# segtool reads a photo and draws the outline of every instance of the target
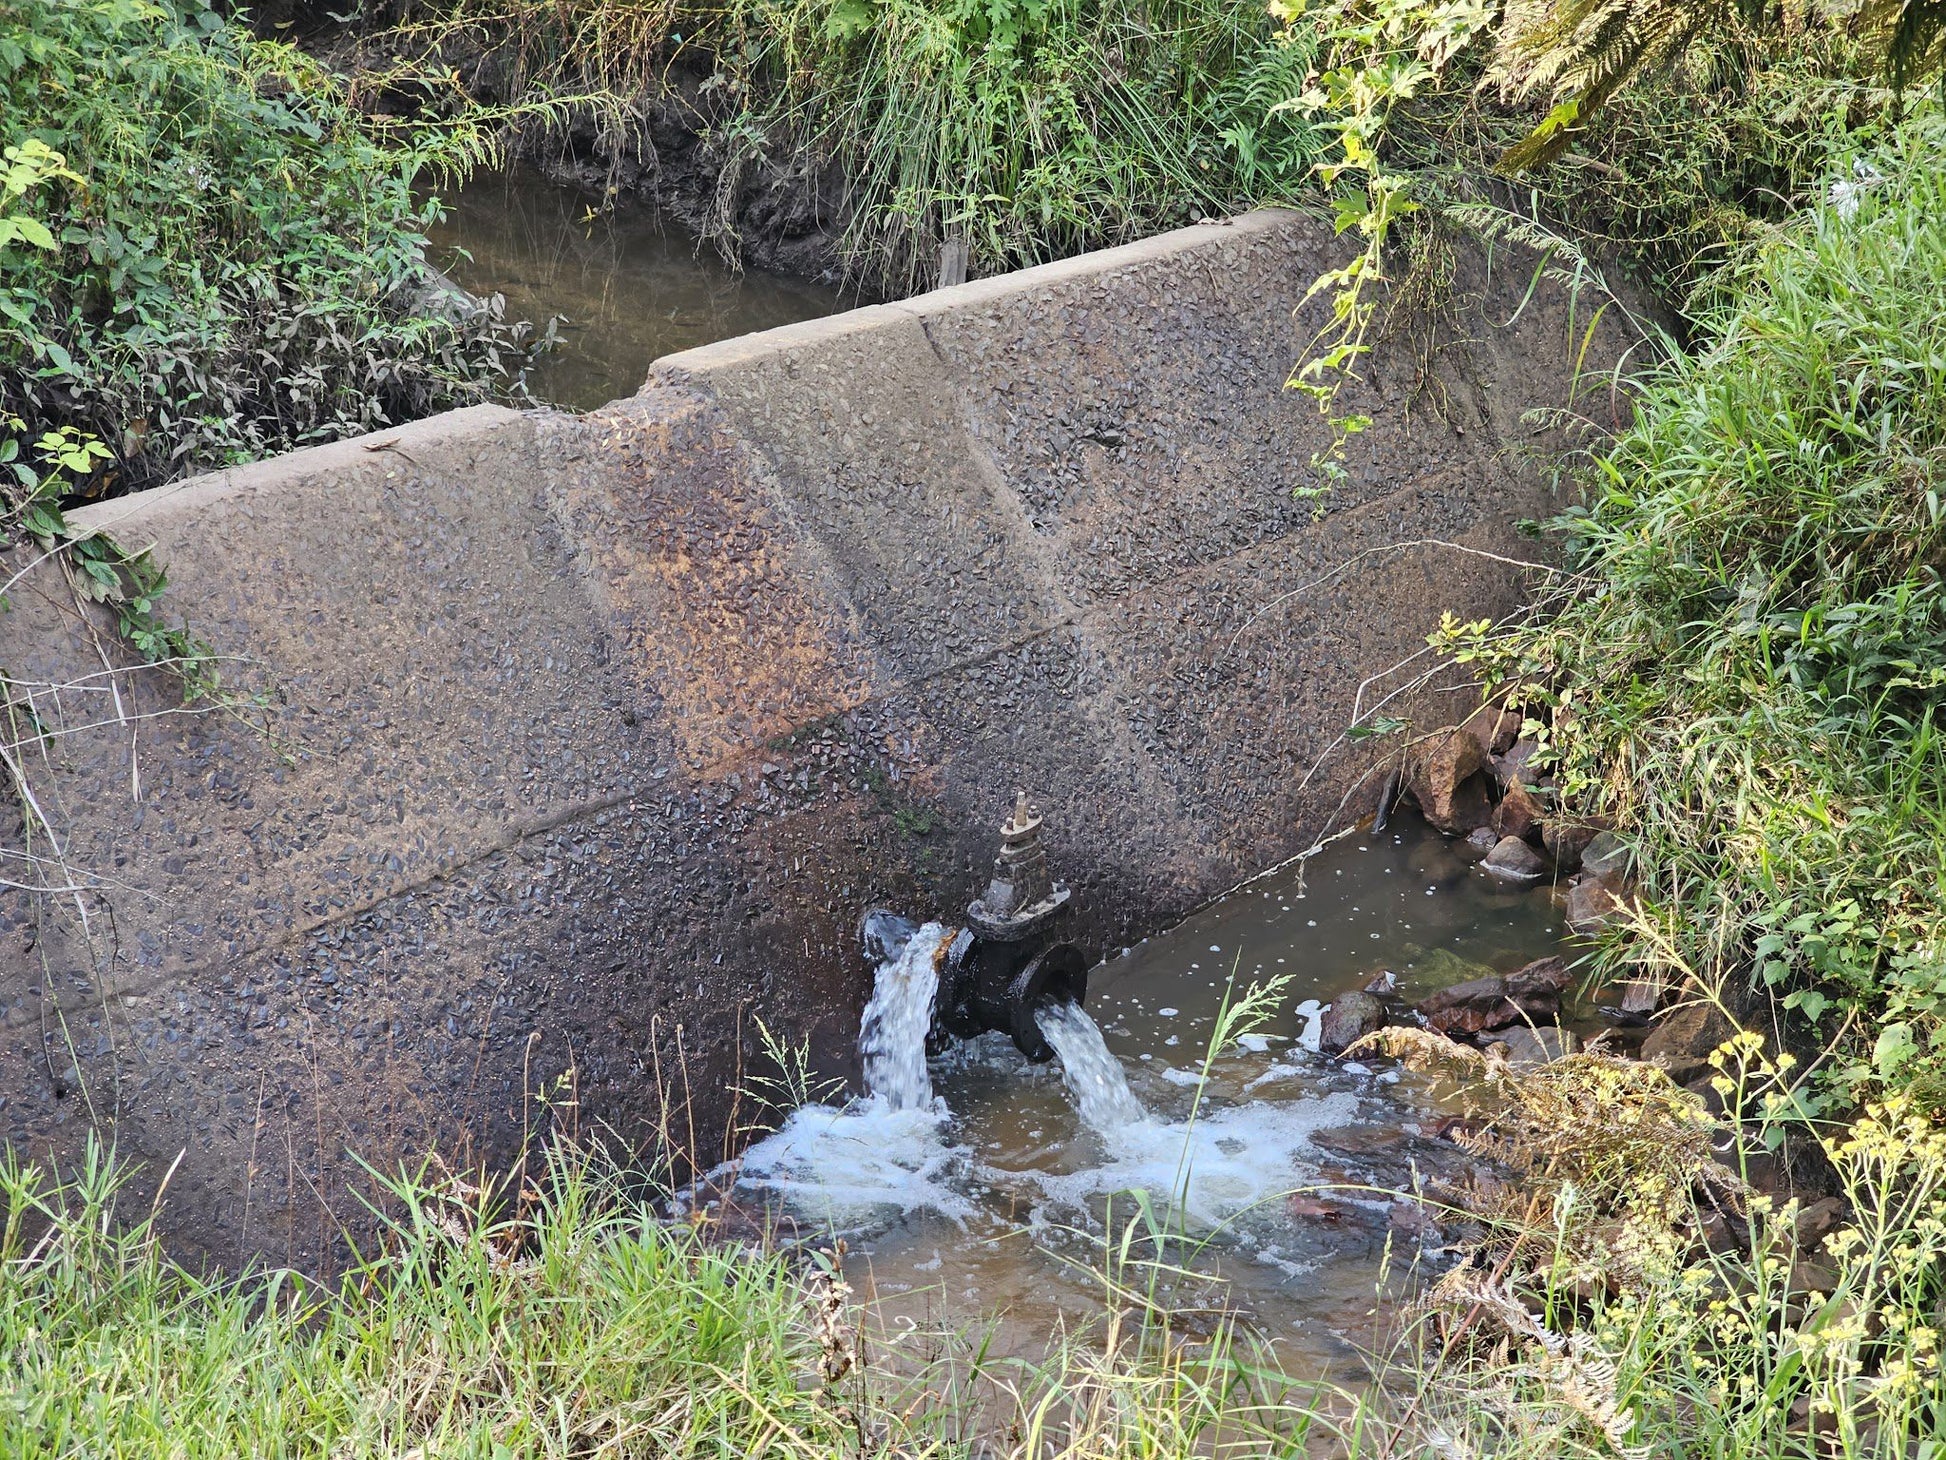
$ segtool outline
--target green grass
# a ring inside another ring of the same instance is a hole
[[[493,56],[474,89],[525,113],[528,144],[559,136],[570,118],[595,132],[597,150],[613,159],[646,154],[644,109],[680,72],[703,72],[699,99],[714,165],[721,170],[715,237],[734,249],[737,188],[756,162],[835,164],[845,177],[841,248],[856,277],[893,292],[931,285],[947,238],[966,243],[975,276],[1127,240],[1265,198],[1293,197],[1305,186],[1318,144],[1304,119],[1272,108],[1300,87],[1312,61],[1308,30],[1277,25],[1259,0],[739,0],[692,8],[645,0],[437,0],[369,39],[366,94],[409,92],[463,125],[469,110],[450,83],[451,57]]]
[[[1858,163],[1879,180],[1844,206],[1820,203],[1744,260],[1724,286],[1736,302],[1707,321],[1708,344],[1642,380],[1634,427],[1594,456],[1587,475],[1592,501],[1564,521],[1574,567],[1532,623],[1488,636],[1489,669],[1545,711],[1569,802],[1616,815],[1639,850],[1648,916],[1606,946],[1611,968],[1642,960],[1717,990],[1747,981],[1779,999],[1787,1019],[1824,1053],[1819,1088],[1846,1101],[1889,1084],[1946,1105],[1946,753],[1939,716],[1946,688],[1946,533],[1946,146],[1938,113],[1928,112]]]
[[[487,1194],[455,1178],[384,1182],[385,1238],[329,1288],[283,1270],[201,1278],[164,1257],[149,1213],[117,1210],[125,1168],[95,1149],[65,1178],[7,1155],[0,1173],[0,1454],[43,1457],[440,1457],[731,1457],[944,1456],[1195,1457],[1295,1454],[1332,1425],[1333,1392],[1294,1385],[1266,1366],[1261,1349],[1227,1326],[1184,1340],[1155,1318],[1126,1316],[1032,1364],[988,1360],[978,1335],[894,1331],[872,1324],[822,1258],[718,1239],[707,1226],[661,1220],[598,1154],[556,1154],[518,1194]]]

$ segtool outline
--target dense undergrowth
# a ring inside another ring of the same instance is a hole
[[[340,85],[293,47],[261,40],[197,0],[0,0],[0,136],[8,158],[0,211],[0,499],[11,537],[23,528],[46,538],[59,502],[137,489],[183,474],[373,429],[481,397],[520,366],[525,332],[431,290],[422,260],[429,209],[414,198],[411,182],[425,155],[371,140],[344,104]]]
[[[1616,817],[1636,843],[1646,919],[1609,940],[1609,966],[1641,963],[1746,1006],[1745,980],[1774,996],[1822,1055],[1816,1088],[1843,1105],[1879,1087],[1905,1089],[1930,1109],[1946,1109],[1946,760],[1940,716],[1946,682],[1946,536],[1946,131],[1931,111],[1909,122],[1892,145],[1860,153],[1829,195],[1741,264],[1725,287],[1730,302],[1706,322],[1709,343],[1640,379],[1636,425],[1591,459],[1589,505],[1567,518],[1572,565],[1530,624],[1480,643],[1489,671],[1545,709],[1569,802]]]
[[[542,147],[579,130],[600,158],[656,162],[651,123],[667,102],[707,138],[719,198],[705,229],[734,249],[737,190],[759,165],[837,167],[844,183],[824,222],[842,233],[840,249],[855,278],[896,293],[932,284],[947,240],[965,244],[975,274],[1000,271],[1130,239],[1265,198],[1295,196],[1307,186],[1318,143],[1308,120],[1276,105],[1299,89],[1312,61],[1308,28],[1286,29],[1256,0],[734,0],[695,7],[661,0],[422,0],[362,8],[373,35],[361,58],[363,91],[464,126],[483,115]]]

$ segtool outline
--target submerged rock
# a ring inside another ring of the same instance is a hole
[[[1486,773],[1488,756],[1477,737],[1465,728],[1453,728],[1430,736],[1413,748],[1404,785],[1427,822],[1449,835],[1461,835],[1486,823],[1490,814]]]
[[[1339,995],[1323,1012],[1320,1030],[1319,1050],[1327,1054],[1339,1054],[1359,1039],[1385,1026],[1390,1020],[1381,1000],[1372,994],[1360,991],[1351,991]]]
[[[1506,835],[1500,839],[1482,863],[1483,870],[1502,880],[1521,883],[1537,882],[1549,873],[1549,866],[1537,851],[1518,836]]]
[[[1529,1022],[1554,1022],[1560,1011],[1560,993],[1566,988],[1570,978],[1562,958],[1551,957],[1537,960],[1506,976],[1495,975],[1463,983],[1437,992],[1417,1005],[1417,1011],[1430,1029],[1449,1035],[1477,1034]]]

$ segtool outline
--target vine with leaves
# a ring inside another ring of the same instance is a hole
[[[1306,29],[1320,59],[1300,91],[1278,103],[1278,109],[1302,114],[1329,137],[1328,155],[1315,170],[1331,197],[1337,232],[1358,237],[1358,252],[1314,280],[1305,299],[1328,296],[1331,309],[1291,375],[1289,385],[1314,399],[1329,422],[1329,439],[1311,462],[1326,486],[1343,477],[1347,441],[1371,424],[1366,417],[1338,412],[1339,395],[1370,351],[1380,285],[1387,283],[1387,250],[1400,223],[1427,205],[1425,156],[1504,177],[1533,173],[1597,138],[1594,119],[1682,66],[1722,70],[1717,51],[1731,52],[1727,88],[1741,99],[1713,107],[1720,112],[1744,111],[1740,122],[1798,149],[1804,177],[1823,176],[1830,146],[1817,145],[1820,106],[1846,113],[1855,131],[1859,113],[1897,116],[1907,91],[1946,81],[1946,0],[1868,0],[1826,11],[1798,4],[1754,10],[1740,0],[1350,0],[1272,0],[1272,11],[1292,38]],[[1669,189],[1673,198],[1690,198],[1696,159],[1687,157]],[[1772,196],[1793,177],[1736,179],[1735,185]],[[1718,210],[1730,179],[1693,198],[1702,214]],[[1565,198],[1576,186],[1557,176],[1535,181],[1536,193]],[[1400,123],[1410,116],[1415,160],[1400,161]],[[1499,210],[1475,208],[1448,210],[1464,225]],[[1655,165],[1670,143],[1657,137],[1639,159]],[[1652,172],[1630,180],[1637,189],[1668,181]],[[1627,176],[1612,163],[1589,164],[1619,182]],[[1477,98],[1495,97],[1502,112],[1488,117]],[[1770,149],[1753,137],[1744,139],[1753,155]],[[1530,234],[1541,226],[1531,217],[1516,222]],[[1752,156],[1748,160],[1759,171],[1774,158]],[[1725,123],[1698,119],[1701,131]]]

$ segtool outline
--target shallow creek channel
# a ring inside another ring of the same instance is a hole
[[[1102,1313],[1101,1239],[1136,1214],[1135,1190],[1205,1243],[1168,1296],[1186,1307],[1231,1306],[1275,1346],[1294,1375],[1339,1371],[1372,1338],[1382,1287],[1401,1292],[1419,1255],[1419,1223],[1388,1193],[1459,1173],[1466,1158],[1434,1134],[1447,1110],[1431,1082],[1384,1059],[1334,1060],[1305,1048],[1311,1009],[1389,968],[1407,999],[1558,951],[1562,920],[1547,888],[1513,891],[1479,871],[1462,847],[1403,817],[1387,833],[1355,832],[1305,862],[1239,888],[1169,932],[1115,953],[1092,971],[1086,1008],[1043,1009],[1038,1020],[1057,1060],[1032,1064],[999,1032],[958,1043],[928,1061],[923,1045],[941,928],[930,923],[880,969],[861,1044],[869,1096],[844,1103],[803,1105],[741,1160],[739,1200],[782,1211],[806,1237],[846,1238],[848,1277],[890,1322],[991,1322],[997,1351],[1035,1354],[1051,1334]],[[1269,1022],[1210,1059],[1208,1047],[1226,992],[1286,975]]]
[[[834,288],[754,269],[736,270],[642,199],[626,199],[598,214],[599,197],[571,185],[555,183],[530,164],[515,163],[503,170],[479,173],[446,200],[446,218],[432,229],[429,259],[470,294],[505,296],[507,317],[543,323],[559,315],[561,343],[530,372],[529,386],[541,400],[575,409],[592,409],[640,389],[652,361],[670,353],[835,312],[846,305]]]

